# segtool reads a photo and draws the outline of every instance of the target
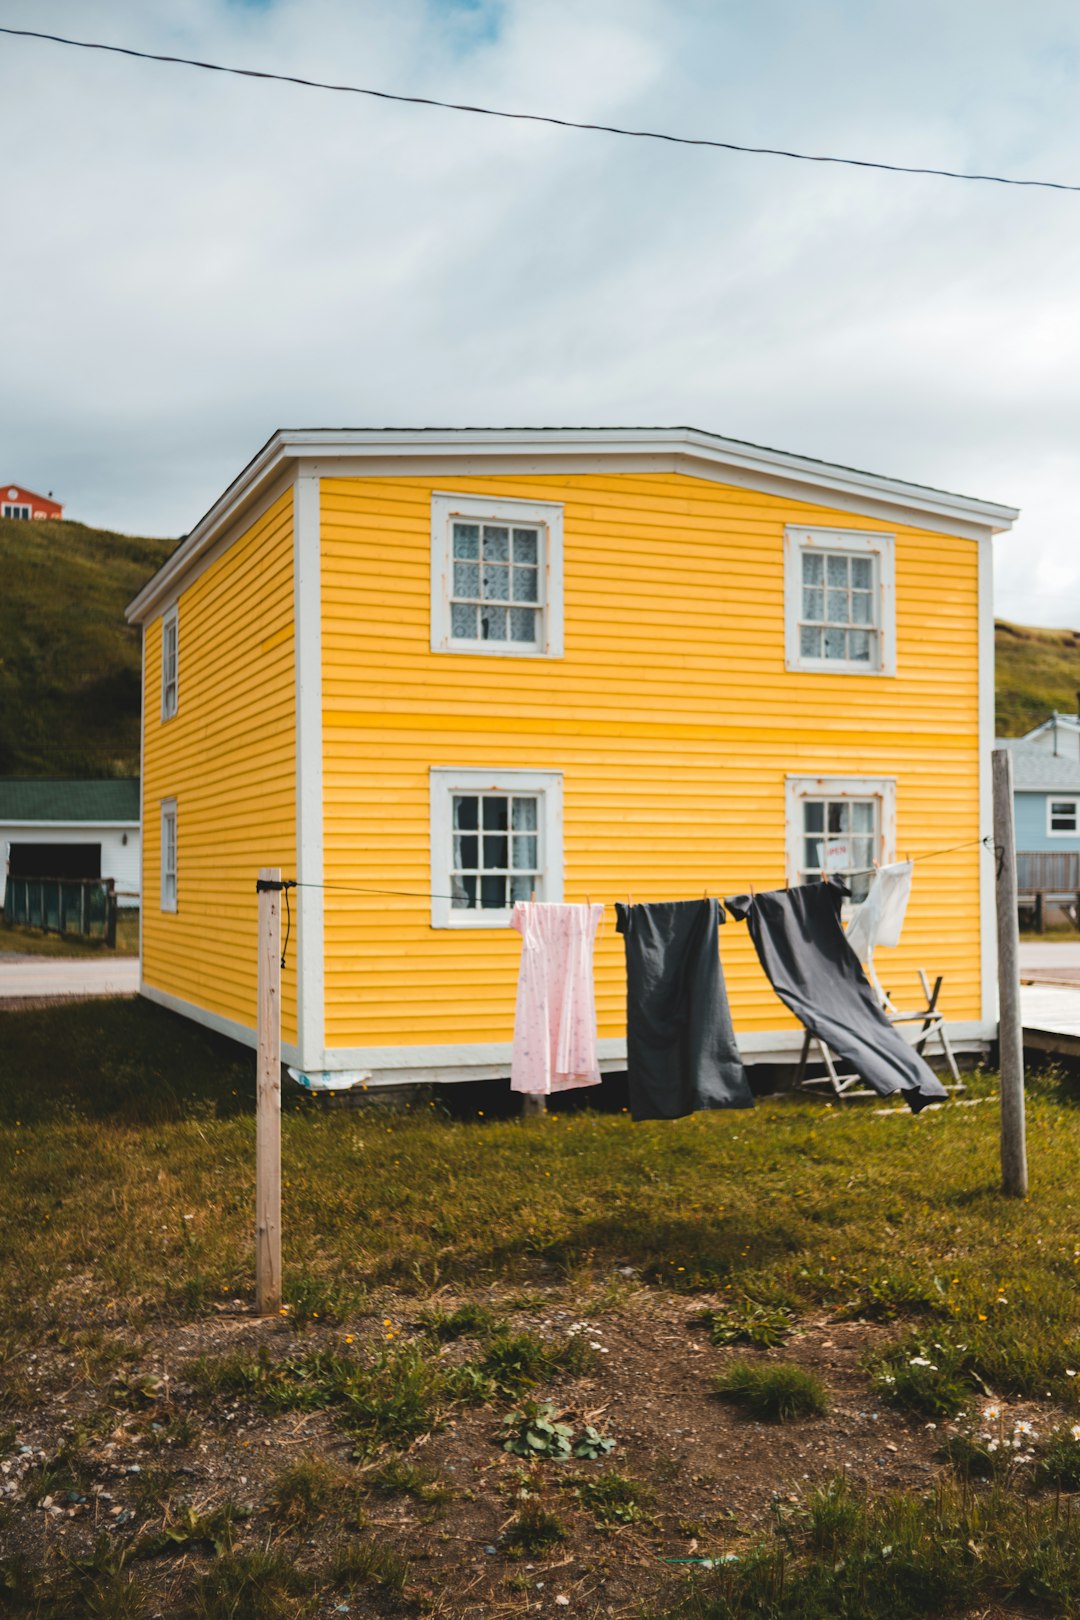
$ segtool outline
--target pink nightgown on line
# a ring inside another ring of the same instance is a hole
[[[522,1093],[540,1094],[599,1083],[593,967],[593,947],[604,906],[516,902],[510,921],[523,937],[518,986],[511,1073],[511,1088]]]

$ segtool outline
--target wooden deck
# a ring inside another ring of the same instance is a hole
[[[1080,1057],[1080,985],[1023,982],[1021,988],[1021,1004],[1023,1023],[1023,1042],[1025,1047],[1063,1056]]]

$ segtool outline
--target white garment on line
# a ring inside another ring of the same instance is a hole
[[[603,906],[528,902],[516,902],[509,923],[521,933],[522,941],[511,1070],[511,1089],[525,1093],[540,1094],[599,1083],[593,967],[593,945],[604,911]]]
[[[875,874],[866,898],[855,913],[847,929],[847,941],[862,962],[866,963],[876,947],[893,948],[899,944],[912,884],[913,862],[905,861],[880,867]]]

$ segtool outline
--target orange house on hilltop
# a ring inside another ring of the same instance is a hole
[[[16,519],[60,519],[63,511],[62,505],[51,498],[30,491],[23,487],[12,485],[0,485],[0,517]]]

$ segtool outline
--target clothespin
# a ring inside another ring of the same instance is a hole
[[[530,896],[530,904],[535,904],[535,889],[532,889]]]

